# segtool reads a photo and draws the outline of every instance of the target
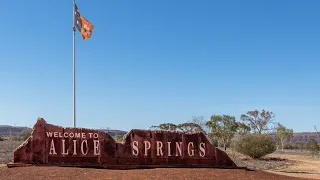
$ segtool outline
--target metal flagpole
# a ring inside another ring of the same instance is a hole
[[[75,45],[75,35],[76,31],[75,22],[75,0],[73,0],[73,123],[75,128],[76,126],[76,62]]]

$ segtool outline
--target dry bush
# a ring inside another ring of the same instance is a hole
[[[306,144],[305,146],[308,151],[313,155],[311,156],[318,155],[320,150],[320,146],[319,146],[317,141],[314,139],[310,139]]]
[[[256,159],[260,158],[268,154],[275,152],[276,148],[276,144],[272,139],[271,137],[267,135],[257,134],[248,134],[243,136],[236,142],[235,143],[235,149],[236,151],[249,156]]]
[[[5,163],[6,163],[10,162],[12,158],[12,154],[15,148],[17,148],[21,143],[22,145],[23,141],[14,141],[10,139],[6,139],[8,140],[0,141],[0,164]]]
[[[123,140],[123,136],[121,135],[117,135],[113,136],[113,138],[116,142],[121,143]]]

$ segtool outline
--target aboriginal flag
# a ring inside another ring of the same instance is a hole
[[[93,24],[92,24],[87,20],[79,13],[77,5],[75,4],[74,18],[75,20],[75,26],[79,31],[81,34],[83,39],[85,40],[91,37],[92,31],[94,27]]]

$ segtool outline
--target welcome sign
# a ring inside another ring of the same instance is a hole
[[[12,162],[7,166],[14,166],[18,164],[54,165],[61,166],[85,166],[109,168],[119,167],[126,168],[149,167],[189,167],[208,166],[213,167],[236,168],[236,166],[226,153],[216,148],[211,144],[203,133],[184,133],[176,131],[136,130],[135,128],[126,134],[122,143],[118,143],[109,135],[105,132],[81,128],[65,128],[46,123],[42,118],[39,118],[33,129],[32,136],[30,137],[13,152],[13,157]]]

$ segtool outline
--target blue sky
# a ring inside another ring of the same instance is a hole
[[[78,0],[77,4],[81,14],[94,24],[93,36],[88,40],[83,42],[78,31],[76,37],[77,75],[77,126],[91,128],[109,127],[113,129],[129,130],[133,128],[145,128],[165,122],[181,123],[190,120],[193,115],[203,116],[207,119],[213,114],[226,114],[233,115],[239,120],[241,114],[254,109],[264,109],[272,111],[276,114],[276,120],[297,132],[312,131],[314,125],[320,126],[320,82],[320,1],[316,0],[260,0],[228,1],[200,0],[163,0],[159,1],[141,0],[102,0],[90,1]],[[23,0],[3,1],[0,7],[1,23],[0,64],[0,124],[27,126],[33,126],[39,116],[53,124],[72,127],[72,0],[33,0],[32,2]]]

